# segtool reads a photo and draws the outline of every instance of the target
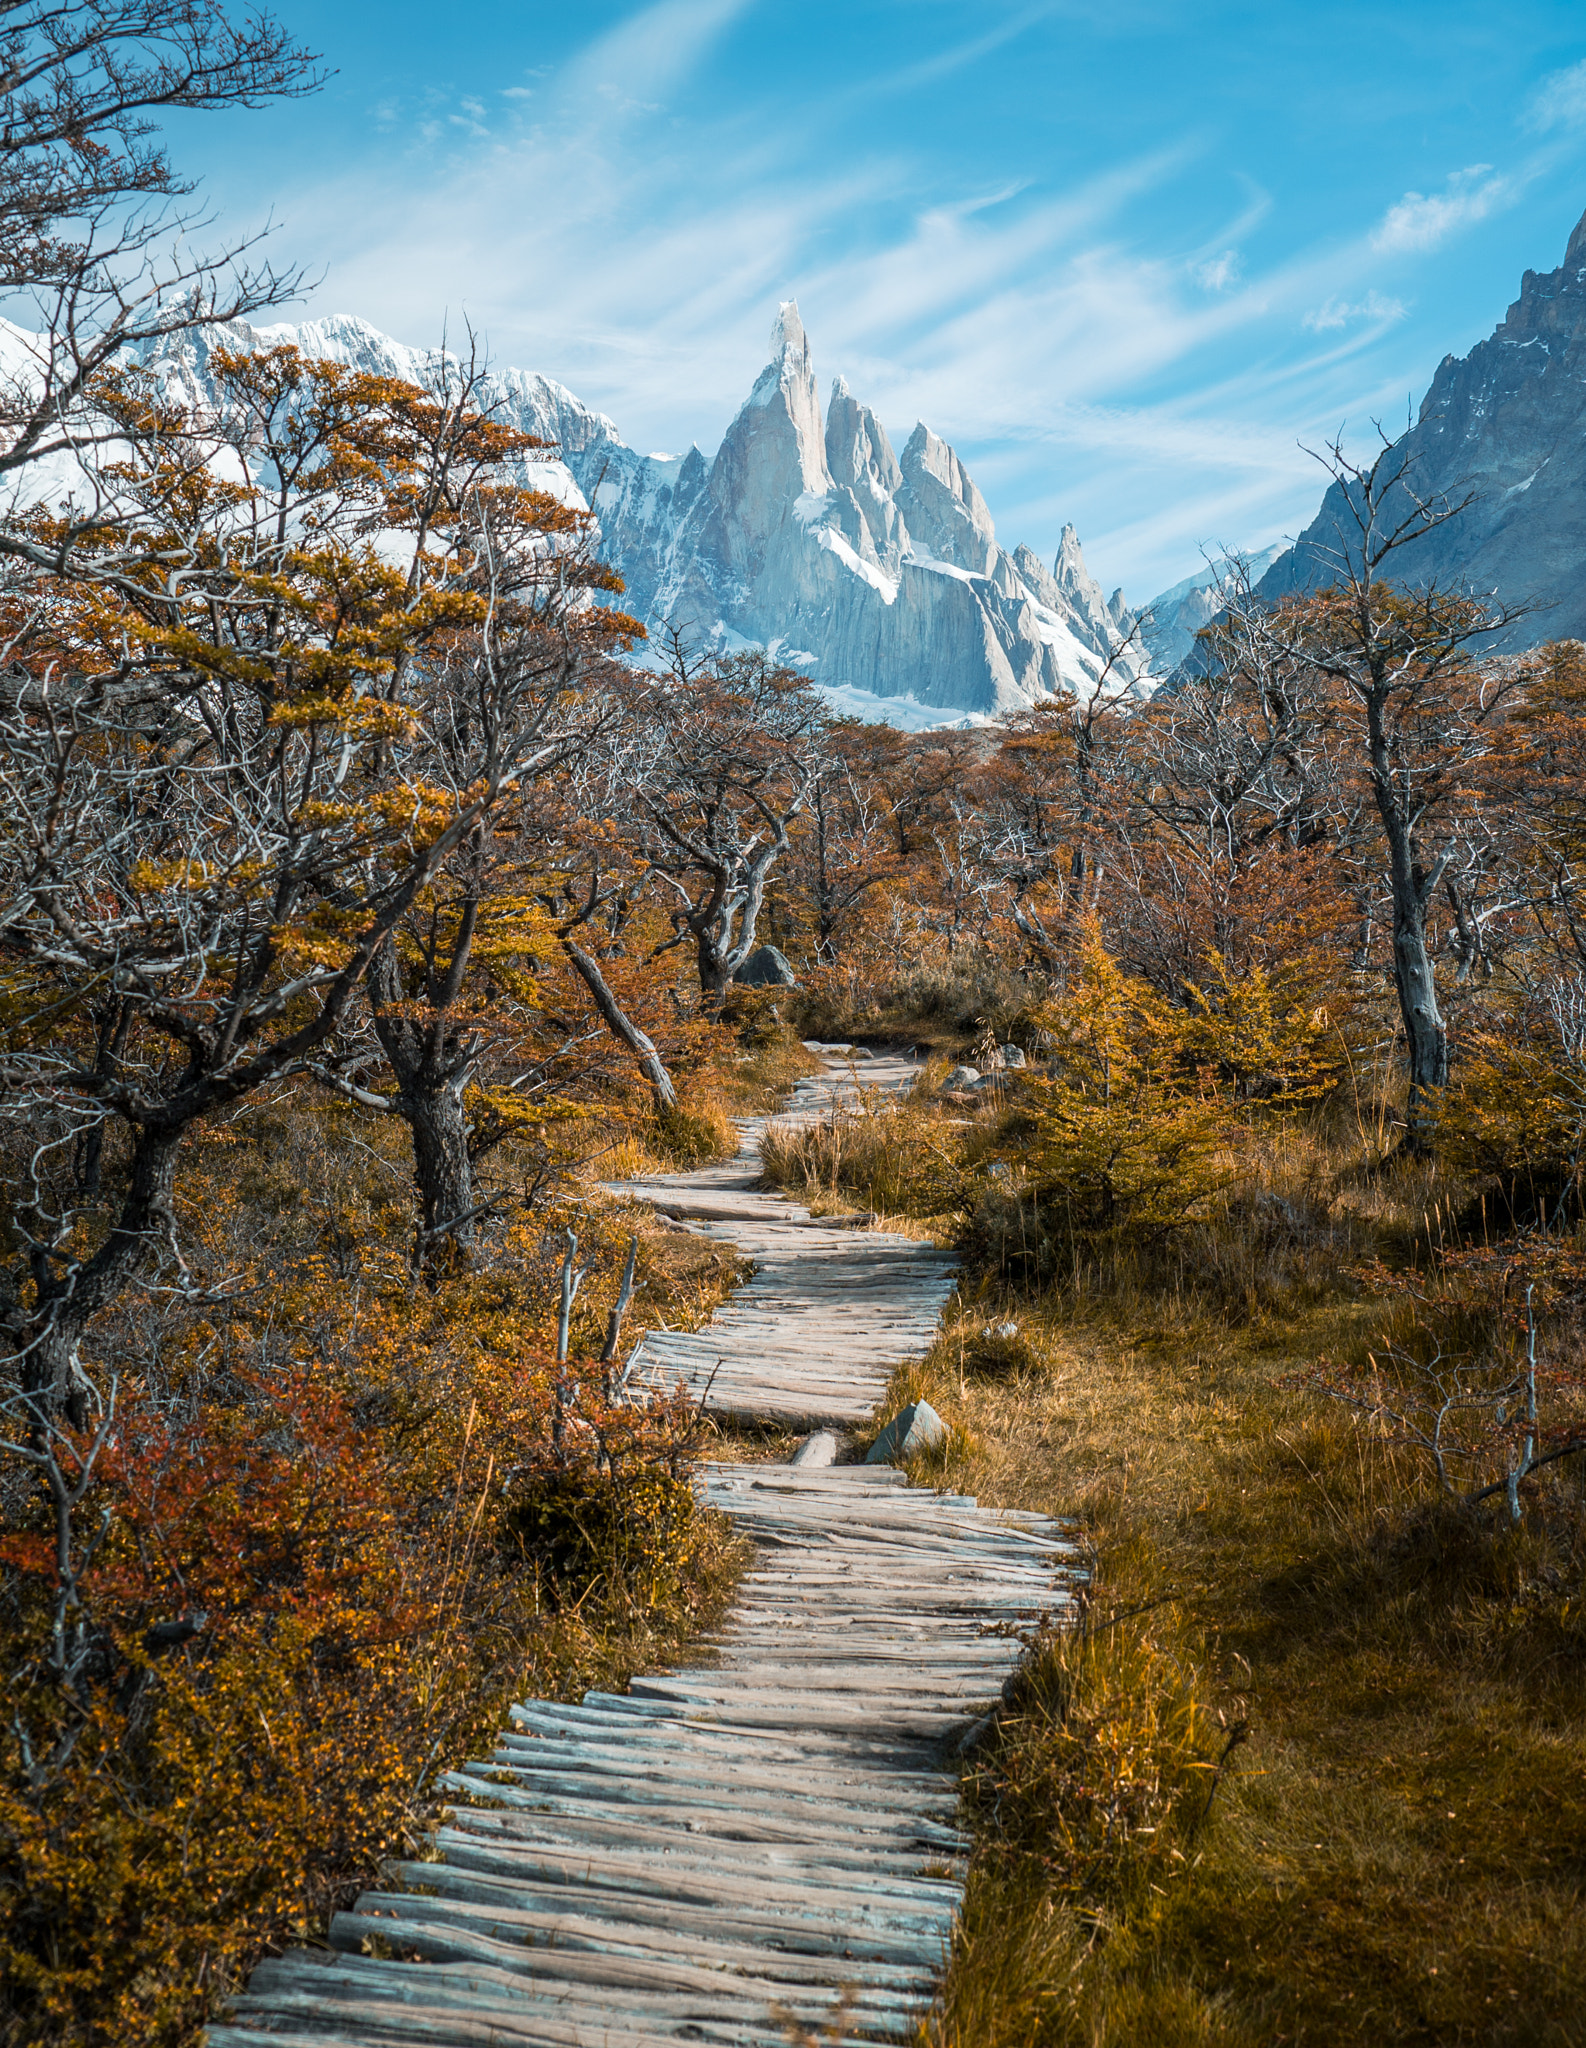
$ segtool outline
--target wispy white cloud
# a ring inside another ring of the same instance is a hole
[[[1386,324],[1402,319],[1407,311],[1403,302],[1371,290],[1361,301],[1353,302],[1331,296],[1320,306],[1306,312],[1302,317],[1302,325],[1309,330],[1319,332],[1344,328],[1358,322]]]
[[[995,27],[932,57],[902,69],[885,83],[887,92],[911,90],[953,74],[997,51],[1062,10],[1062,0],[1042,0],[1042,4],[1027,7]]]
[[[1533,95],[1525,113],[1525,125],[1535,132],[1544,133],[1561,128],[1576,128],[1586,124],[1586,59],[1572,66],[1554,72],[1544,79]]]
[[[656,0],[653,4],[624,19],[585,48],[567,74],[568,91],[575,95],[597,92],[606,97],[633,97],[647,105],[664,96],[692,72],[719,37],[752,8],[755,0]]]
[[[1425,253],[1436,248],[1459,231],[1512,204],[1518,193],[1516,181],[1486,164],[1476,164],[1449,175],[1444,192],[1428,195],[1412,191],[1390,207],[1371,237],[1371,247],[1379,254]]]
[[[1242,261],[1238,250],[1229,248],[1193,267],[1192,274],[1203,289],[1213,292],[1222,292],[1239,281],[1242,273]]]
[[[694,100],[686,122],[654,106],[709,61],[751,0],[663,0],[633,14],[553,73],[471,99],[436,92],[407,176],[317,181],[287,208],[321,224],[306,257],[330,270],[315,310],[351,310],[416,343],[468,318],[500,361],[546,372],[613,417],[632,446],[712,448],[765,358],[766,334],[780,298],[798,297],[823,378],[839,370],[899,435],[922,417],[968,453],[1007,538],[1045,542],[1065,517],[1081,517],[1098,573],[1142,593],[1176,579],[1205,534],[1257,542],[1293,521],[1311,495],[1311,467],[1295,445],[1361,413],[1362,349],[1405,310],[1374,285],[1384,248],[1419,247],[1502,200],[1503,178],[1476,165],[1431,200],[1409,193],[1376,228],[1263,263],[1258,230],[1272,202],[1255,187],[1175,249],[1151,230],[1159,196],[1203,176],[1200,134],[1120,155],[1083,180],[954,186],[895,124],[864,148],[827,149],[805,104]],[[1415,370],[1410,356],[1375,402],[1393,410]]]

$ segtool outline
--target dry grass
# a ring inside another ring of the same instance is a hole
[[[1263,1135],[1239,1159],[1240,1179],[1196,1225],[1159,1245],[1069,1247],[1067,1270],[1031,1291],[1032,1267],[982,1223],[956,1311],[928,1361],[898,1373],[891,1401],[926,1395],[951,1425],[949,1445],[919,1472],[996,1503],[1076,1517],[1096,1570],[1085,1630],[1037,1643],[1025,1687],[965,1780],[980,1847],[933,2048],[1037,2048],[1065,2044],[1563,2043],[1576,2041],[1586,1985],[1586,1693],[1586,1460],[1566,1460],[1529,1482],[1523,1526],[1439,1498],[1423,1460],[1320,1392],[1307,1367],[1360,1356],[1403,1311],[1351,1277],[1367,1252],[1426,1257],[1425,1225],[1461,1196],[1422,1168],[1371,1169],[1346,1128]],[[1544,1342],[1576,1357],[1582,1339],[1565,1312],[1544,1329]]]

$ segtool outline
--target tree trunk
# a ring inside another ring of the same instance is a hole
[[[1406,1148],[1419,1156],[1432,1150],[1432,1116],[1434,1103],[1446,1084],[1448,1072],[1447,1031],[1437,1003],[1434,965],[1426,941],[1426,910],[1442,873],[1441,863],[1430,877],[1417,864],[1410,820],[1398,796],[1379,704],[1372,700],[1367,705],[1375,798],[1388,846],[1393,918],[1393,975],[1408,1044],[1409,1083],[1406,1125]]]
[[[414,1176],[419,1205],[418,1256],[420,1265],[445,1240],[465,1254],[476,1234],[474,1190],[463,1094],[473,1063],[471,1050],[443,1014],[415,1017],[401,1014],[405,996],[393,941],[388,940],[371,964],[368,982],[374,1026],[398,1087],[390,1107],[409,1125],[413,1140]]]
[[[588,988],[600,1015],[613,1035],[633,1052],[653,1091],[657,1109],[671,1109],[676,1103],[675,1087],[653,1041],[630,1020],[619,1006],[596,961],[565,937],[562,942],[565,953]]]
[[[21,1388],[37,1419],[64,1415],[75,1428],[86,1422],[75,1370],[78,1345],[89,1319],[114,1299],[152,1245],[169,1239],[173,1225],[172,1195],[184,1126],[139,1128],[135,1139],[129,1183],[118,1218],[103,1245],[87,1262],[70,1265],[64,1273],[43,1257],[34,1259],[39,1298],[24,1339]]]
[[[437,1086],[426,1086],[421,1073],[411,1091],[404,1089],[395,1106],[412,1129],[415,1179],[419,1195],[421,1244],[426,1251],[447,1239],[465,1252],[476,1234],[474,1192],[461,1076]]]
[[[733,977],[730,956],[720,950],[711,936],[702,932],[697,936],[697,962],[701,991],[711,1009],[719,1009],[724,1002]]]
[[[1432,1149],[1432,1110],[1448,1079],[1447,1030],[1437,1002],[1434,966],[1425,939],[1425,907],[1413,882],[1408,901],[1401,903],[1396,889],[1394,908],[1394,979],[1408,1042],[1409,1086],[1407,1113],[1407,1148],[1421,1155]]]

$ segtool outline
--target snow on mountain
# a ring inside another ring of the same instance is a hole
[[[778,310],[767,363],[709,463],[698,450],[661,462],[610,444],[566,456],[599,515],[610,554],[629,583],[628,600],[639,615],[720,645],[772,644],[822,686],[898,702],[898,712],[997,715],[1093,686],[1110,658],[1116,657],[1109,689],[1143,688],[1147,663],[1135,649],[1116,655],[1130,622],[1111,613],[1087,570],[1071,528],[1050,572],[1027,550],[1003,551],[985,502],[956,452],[921,423],[897,456],[876,414],[836,379],[823,414],[810,348],[795,302]]]
[[[1556,638],[1586,638],[1586,420],[1586,219],[1584,215],[1569,238],[1562,265],[1549,273],[1523,272],[1519,296],[1493,333],[1460,358],[1448,354],[1439,365],[1412,427],[1394,445],[1394,462],[1408,464],[1409,481],[1420,498],[1467,504],[1467,509],[1393,557],[1393,579],[1413,588],[1431,583],[1531,608],[1492,644],[1509,651]],[[1262,579],[1260,595],[1273,599],[1335,581],[1340,557],[1359,543],[1344,491],[1336,484],[1328,489],[1317,517]],[[1411,509],[1402,493],[1387,502],[1387,521]]]
[[[1168,676],[1193,648],[1195,634],[1222,611],[1233,568],[1232,558],[1223,555],[1207,563],[1201,570],[1168,588],[1143,608],[1141,634],[1155,674]],[[1252,586],[1286,551],[1280,542],[1243,559]]]
[[[623,604],[654,630],[669,627],[720,649],[760,644],[805,671],[844,708],[910,725],[1002,716],[1035,703],[1093,689],[1106,669],[1108,692],[1142,694],[1150,687],[1149,660],[1139,645],[1124,645],[1133,621],[1118,592],[1109,604],[1088,571],[1072,526],[1049,570],[1028,548],[1002,549],[987,505],[957,453],[921,423],[897,456],[879,419],[837,378],[823,410],[808,340],[794,302],[783,304],[772,330],[770,356],[710,461],[696,447],[681,455],[640,455],[621,440],[614,424],[551,379],[509,368],[490,372],[483,395],[511,424],[557,445],[525,465],[526,480],[597,512],[605,552],[627,582]],[[410,349],[353,316],[185,335],[143,353],[174,396],[198,406],[209,396],[208,358],[214,346],[261,347],[285,343],[356,367],[421,382],[434,373],[439,352]]]

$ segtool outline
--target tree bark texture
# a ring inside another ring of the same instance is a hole
[[[375,1031],[398,1085],[391,1107],[411,1128],[421,1246],[433,1246],[442,1235],[465,1252],[475,1236],[474,1187],[463,1096],[474,1065],[473,1034],[459,1029],[439,1002],[427,1002],[418,1015],[407,1014],[395,942],[388,938],[370,966],[369,986]]]
[[[676,1105],[676,1092],[668,1072],[652,1040],[629,1019],[618,1003],[594,957],[564,937],[562,944],[568,958],[587,986],[598,1011],[610,1032],[634,1054],[642,1071],[652,1087],[657,1109],[670,1109]]]
[[[60,1274],[42,1253],[33,1259],[37,1298],[24,1339],[22,1386],[30,1405],[43,1415],[65,1414],[75,1428],[85,1423],[74,1368],[83,1329],[94,1314],[111,1302],[153,1245],[169,1238],[173,1230],[172,1198],[183,1126],[152,1125],[138,1128],[135,1136],[129,1181],[119,1214],[105,1242],[92,1257]]]
[[[1391,747],[1385,729],[1382,703],[1375,696],[1366,703],[1374,793],[1388,848],[1393,921],[1393,975],[1407,1040],[1409,1079],[1406,1144],[1411,1152],[1424,1153],[1431,1148],[1432,1107],[1448,1079],[1447,1029],[1438,1004],[1434,965],[1426,938],[1427,910],[1442,873],[1441,863],[1428,875],[1416,859],[1413,826],[1408,804],[1395,782]]]

